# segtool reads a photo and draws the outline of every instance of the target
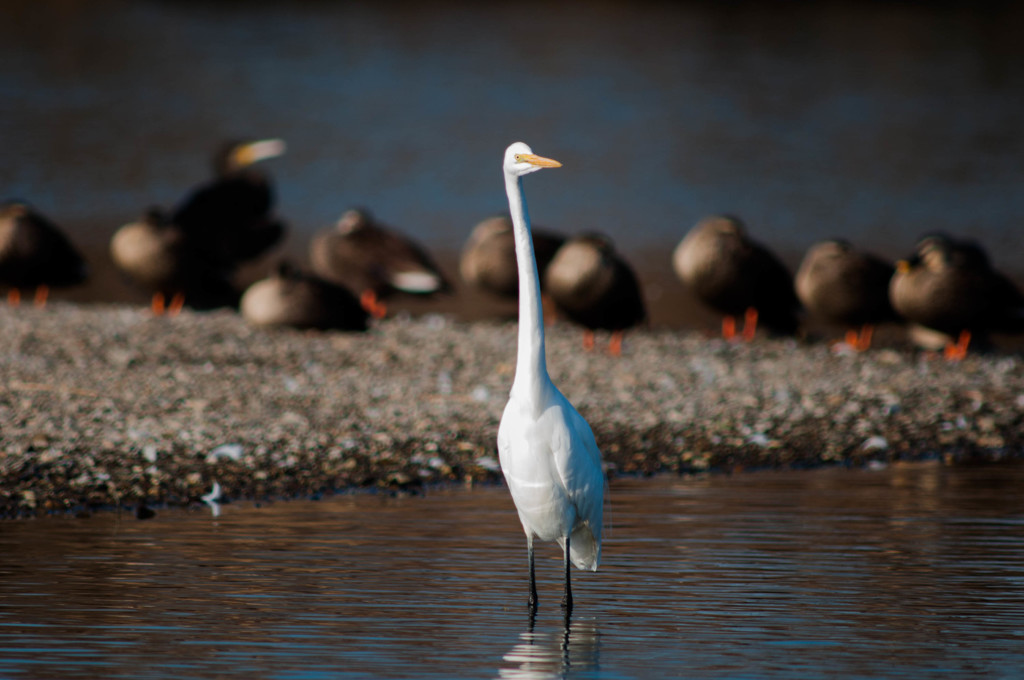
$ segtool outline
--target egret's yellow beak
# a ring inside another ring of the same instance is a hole
[[[896,262],[896,269],[897,273],[901,274],[905,274],[909,272],[911,268],[910,263],[906,260],[900,260]]]
[[[547,158],[533,154],[520,154],[517,159],[521,162],[525,162],[540,167],[551,168],[562,167],[561,163],[553,159]]]

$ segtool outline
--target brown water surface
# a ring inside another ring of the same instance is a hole
[[[506,489],[430,491],[425,497],[340,496],[317,502],[226,505],[216,519],[208,510],[164,511],[148,522],[111,515],[0,524],[0,678],[136,678],[591,677],[808,678],[831,677],[1018,677],[1024,654],[1024,466],[954,467],[926,464],[872,470],[751,473],[729,477],[625,479],[612,482],[603,562],[597,574],[574,572],[576,610],[567,629],[558,608],[560,555],[552,545],[539,550],[538,570],[541,610],[533,626],[526,613],[525,543]]]

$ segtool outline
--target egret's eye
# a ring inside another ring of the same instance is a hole
[[[516,162],[521,162],[521,155],[516,153],[514,157]]]

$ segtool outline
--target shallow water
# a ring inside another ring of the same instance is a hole
[[[1024,658],[1024,465],[946,468],[927,464],[874,470],[758,473],[691,479],[616,480],[611,487],[610,521],[601,569],[595,574],[574,571],[575,612],[566,630],[558,607],[560,556],[551,545],[538,552],[540,612],[532,627],[526,613],[525,546],[509,497],[502,487],[429,492],[425,497],[340,496],[317,502],[227,505],[216,519],[207,510],[163,511],[147,522],[101,514],[88,519],[53,519],[0,524],[0,678],[106,678],[623,677],[1017,677]]]
[[[352,205],[363,205],[436,247],[459,248],[478,219],[506,208],[498,163],[505,145],[520,137],[566,166],[528,185],[534,220],[568,231],[601,229],[629,250],[666,248],[707,212],[729,211],[746,217],[761,238],[785,253],[799,253],[815,240],[842,234],[891,255],[904,255],[919,235],[934,228],[976,235],[994,250],[997,265],[1020,271],[1021,243],[1015,232],[1024,221],[1024,129],[1024,49],[1018,35],[1022,9],[1012,3],[578,3],[557,7],[542,3],[458,3],[200,2],[23,0],[0,4],[0,129],[5,161],[0,167],[0,194],[26,197],[82,238],[105,243],[112,231],[153,203],[171,204],[208,173],[208,155],[225,138],[278,135],[289,141],[289,154],[266,164],[279,186],[281,212],[294,226],[291,247],[302,252],[309,235]]]

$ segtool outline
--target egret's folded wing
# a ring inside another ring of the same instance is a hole
[[[553,441],[553,458],[557,473],[569,499],[576,509],[576,526],[573,530],[570,543],[572,562],[582,569],[596,569],[599,561],[603,510],[604,478],[599,451],[591,427],[566,399],[561,407],[564,415],[559,420],[564,424]]]

